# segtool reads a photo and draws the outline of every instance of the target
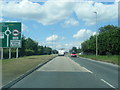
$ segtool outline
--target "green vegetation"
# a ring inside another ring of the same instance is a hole
[[[69,52],[73,52],[73,51],[77,53],[80,53],[81,51],[81,49],[79,47],[78,49],[75,47],[71,47],[73,48],[69,50]]]
[[[3,78],[2,76],[3,82],[2,80],[3,84],[3,85],[11,81],[12,80],[13,80],[22,74],[23,74],[31,69],[35,68],[36,66],[45,62],[57,56],[55,55],[37,55],[33,56],[27,56],[16,59],[6,59],[2,60],[2,72]]]
[[[119,28],[116,26],[110,25],[109,25],[99,28],[98,41],[98,54],[101,55],[119,55],[120,53],[120,41],[119,43],[120,37],[120,28]],[[81,44],[82,49],[81,47],[83,53],[86,54],[95,54],[96,50],[95,52],[96,48],[96,35],[92,36],[87,40],[85,41]]]
[[[80,57],[83,57],[92,59],[100,61],[107,62],[115,64],[120,65],[120,62],[118,62],[120,57],[119,55],[100,55],[102,56],[98,55],[99,56],[91,55],[80,55]]]
[[[25,56],[40,55],[49,55],[53,53],[54,54],[58,53],[57,52],[57,50],[52,50],[52,48],[44,46],[41,46],[37,44],[39,43],[35,41],[30,38],[25,38],[23,35],[22,38],[22,47],[23,48],[19,49],[19,57]],[[5,50],[4,48],[4,58],[7,59],[9,55],[8,56],[9,52],[8,54],[9,50],[7,47]],[[12,50],[12,57],[16,57],[16,49],[14,48],[12,48],[11,52]]]
[[[120,58],[119,54],[120,56],[120,40],[119,42],[120,38],[120,28],[116,26],[112,25],[106,25],[108,26],[100,27],[99,29],[99,33],[97,34],[98,40],[98,56],[95,56],[96,50],[96,35],[92,35],[89,39],[85,41],[81,44],[81,48],[78,48],[78,49],[75,47],[73,47],[70,51],[70,52],[72,51],[76,51],[74,52],[80,53],[80,51],[82,55],[79,55],[82,57],[91,58],[91,59],[103,61],[115,64],[120,65],[120,61],[118,59]]]

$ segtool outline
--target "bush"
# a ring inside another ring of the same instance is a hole
[[[3,51],[3,57],[4,59],[8,59],[9,57],[9,48],[4,48]],[[11,58],[15,58],[16,56],[16,49],[15,48],[11,48]]]
[[[26,56],[30,56],[34,54],[34,51],[29,49],[27,49],[25,50]]]

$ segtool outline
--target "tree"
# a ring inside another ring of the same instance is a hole
[[[44,50],[43,46],[38,46],[38,54],[43,55],[44,54]]]
[[[46,47],[45,45],[44,50],[44,54],[48,54],[48,55],[52,53],[52,49],[50,47]]]
[[[25,55],[25,51],[26,47],[25,46],[26,40],[24,35],[22,35],[22,47],[21,45],[22,48],[20,50],[20,56],[24,56]]]
[[[38,43],[31,39],[32,38],[27,38],[26,41],[25,45],[27,50],[33,50],[35,55],[36,53],[37,55],[38,49]]]
[[[99,28],[99,32],[100,31],[98,35],[98,54],[100,55],[104,55],[109,54],[116,55],[120,54],[120,41],[119,43],[120,37],[120,28],[119,28],[116,26],[110,25],[109,25]],[[86,53],[90,53],[95,54],[96,45],[95,47],[96,43],[96,36],[94,35],[95,36],[91,36],[88,40],[84,41],[81,45],[82,49],[82,51]]]
[[[72,47],[72,52],[77,52],[77,48],[76,47]]]
[[[77,49],[77,53],[80,53],[81,52],[81,48],[80,47]]]
[[[100,27],[99,29],[99,33],[106,32],[107,31],[111,31],[117,29],[119,27],[112,25],[107,25],[103,27]]]

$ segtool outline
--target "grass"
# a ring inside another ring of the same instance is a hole
[[[13,59],[6,59],[2,60],[2,81],[3,85],[4,85],[11,81],[12,80],[13,80],[19,76],[23,74],[31,69],[32,69],[38,65],[43,63],[51,59],[57,55],[38,55],[36,56],[27,56],[16,59],[15,58]]]
[[[91,55],[79,55],[82,57],[88,58],[100,61],[111,63],[115,64],[120,65],[120,56],[118,55],[97,55],[99,56]]]

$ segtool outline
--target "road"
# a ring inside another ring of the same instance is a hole
[[[32,73],[11,87],[12,88],[114,88],[118,87],[118,71],[116,66],[114,66],[102,63],[96,62],[89,60],[81,58],[73,58],[66,56],[59,56],[55,58]]]

